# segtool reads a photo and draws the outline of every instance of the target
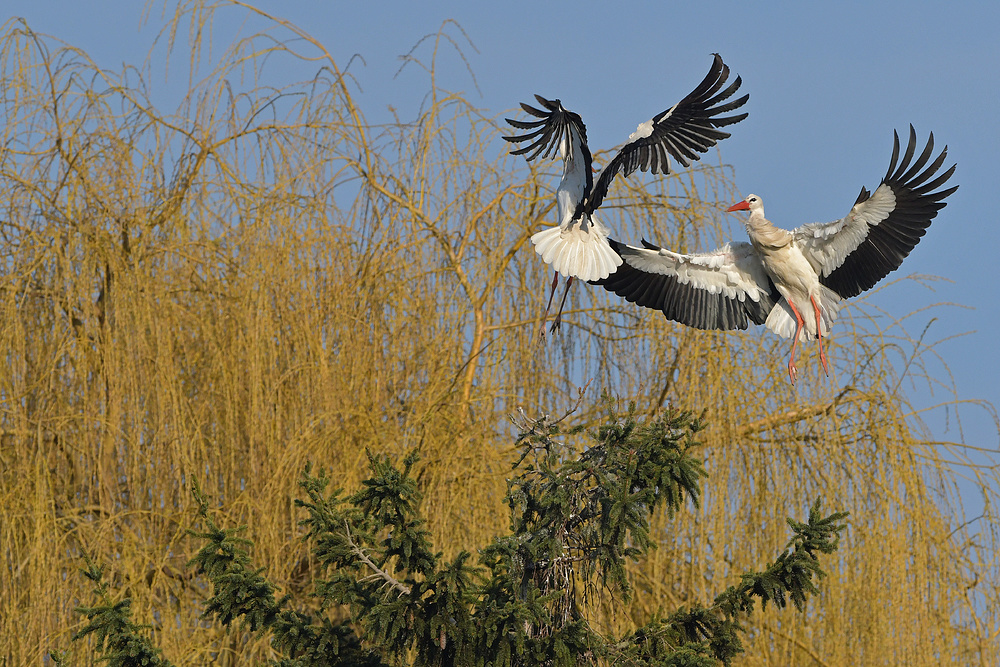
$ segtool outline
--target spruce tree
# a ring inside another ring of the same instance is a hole
[[[463,550],[448,561],[433,545],[420,510],[422,496],[413,473],[419,455],[411,452],[398,466],[387,456],[368,453],[370,476],[354,494],[331,488],[325,472],[307,467],[301,479],[304,537],[322,573],[314,588],[319,604],[276,596],[275,588],[251,562],[251,542],[240,536],[245,528],[220,528],[213,519],[207,498],[195,487],[203,530],[192,534],[205,542],[189,565],[213,584],[203,615],[227,627],[268,634],[283,666],[384,665],[460,665],[481,666],[609,664],[726,666],[743,651],[741,637],[757,603],[785,608],[789,601],[801,611],[823,575],[818,556],[836,550],[846,512],[824,515],[817,499],[804,523],[788,519],[792,535],[784,551],[761,572],[748,572],[707,605],[692,604],[661,616],[623,637],[607,636],[590,625],[584,609],[606,594],[629,600],[633,593],[625,565],[656,547],[649,525],[653,512],[698,508],[700,480],[707,475],[698,456],[697,434],[705,427],[700,417],[676,409],[647,420],[638,419],[633,405],[622,414],[610,402],[604,424],[590,435],[595,443],[581,452],[566,444],[580,429],[563,432],[563,419],[516,417],[518,457],[506,493],[511,529],[473,555]],[[99,640],[95,648],[110,665],[169,665],[129,617],[128,598],[113,604],[97,567],[89,565],[84,574],[97,583],[98,606],[79,609],[89,622],[74,638],[94,634]],[[333,606],[348,610],[347,620],[333,623],[325,611]]]
[[[75,641],[93,635],[96,641],[96,650],[110,667],[171,667],[171,662],[161,657],[161,650],[155,647],[145,633],[148,627],[135,624],[131,617],[131,599],[126,597],[117,602],[113,601],[107,583],[103,581],[104,567],[85,559],[86,565],[80,572],[95,585],[93,591],[98,602],[92,607],[80,607],[75,610],[87,618],[88,623],[71,637]],[[52,654],[53,661],[61,666],[67,664],[65,654]]]

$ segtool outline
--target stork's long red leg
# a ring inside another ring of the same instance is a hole
[[[818,305],[816,302],[814,297],[810,295],[810,299],[813,306],[816,320],[817,334],[819,344],[820,358],[826,375],[829,376],[828,363],[823,347],[823,340],[821,326],[821,313]]]
[[[561,322],[561,316],[566,299],[571,286],[573,283],[574,278],[572,276],[567,279],[563,296],[561,300],[559,308],[550,330],[551,333],[555,333],[559,329]]]
[[[540,334],[543,338],[545,335],[545,327],[548,314],[558,284],[559,274],[558,272],[554,272],[554,276],[551,285],[550,295],[546,306],[542,316]]]
[[[799,312],[789,299],[788,303],[791,308],[796,319],[796,329],[793,340],[793,344],[788,365],[789,378],[794,386],[797,376],[797,370],[794,363],[796,346],[802,329],[804,325],[804,320]]]

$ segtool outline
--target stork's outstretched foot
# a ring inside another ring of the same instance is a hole
[[[788,365],[788,370],[791,383],[794,386],[797,376],[797,369],[794,362],[795,358],[795,353],[800,334],[804,325],[804,321],[801,315],[793,303],[789,299],[788,303],[796,319],[796,327]]]
[[[829,377],[829,371],[827,358],[824,351],[823,344],[823,338],[821,326],[821,313],[814,297],[809,296],[813,306],[815,315],[817,332],[817,336],[819,344],[820,359],[826,376]]]
[[[550,333],[554,334],[559,330],[561,323],[561,317],[566,299],[571,286],[573,283],[574,278],[572,276],[567,279],[562,299],[561,299],[559,307],[550,329]]]
[[[541,320],[541,325],[539,333],[540,337],[544,338],[546,334],[546,322],[548,315],[558,283],[559,276],[558,272],[554,272],[554,274],[550,290],[550,295],[546,306],[543,312]],[[553,332],[558,329],[558,315],[557,320],[553,325]]]

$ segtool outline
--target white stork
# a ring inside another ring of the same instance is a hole
[[[555,269],[550,296],[543,316],[542,331],[561,273],[569,278],[552,330],[558,330],[565,299],[574,278],[591,281],[608,278],[623,262],[607,241],[608,229],[593,215],[604,199],[615,176],[620,173],[627,177],[637,169],[662,174],[669,173],[668,155],[685,167],[730,133],[717,129],[743,120],[748,114],[719,116],[745,105],[748,95],[722,105],[742,85],[739,77],[728,87],[720,91],[728,79],[729,69],[716,53],[712,67],[698,87],[674,106],[640,125],[594,182],[591,153],[587,145],[585,125],[579,115],[565,109],[560,101],[534,96],[543,109],[521,103],[522,110],[541,120],[529,121],[506,119],[514,128],[531,131],[524,134],[504,137],[509,142],[532,142],[527,146],[510,151],[515,155],[526,154],[528,162],[539,156],[548,157],[555,152],[564,160],[563,177],[556,191],[559,225],[535,233],[531,239],[542,258]]]
[[[745,227],[751,243],[735,242],[709,253],[680,254],[643,241],[643,249],[608,240],[624,262],[616,273],[594,282],[640,306],[661,310],[667,318],[699,329],[747,329],[748,323],[763,324],[777,335],[794,338],[787,369],[792,383],[796,380],[795,351],[799,338],[818,338],[822,365],[828,375],[828,366],[822,343],[837,316],[842,301],[869,289],[900,265],[922,236],[955,187],[938,190],[952,175],[956,165],[937,175],[948,154],[946,146],[932,162],[933,133],[915,162],[916,134],[911,124],[909,140],[901,161],[899,136],[894,131],[894,147],[887,174],[872,194],[864,187],[847,216],[834,222],[805,224],[791,231],[778,228],[765,218],[762,200],[753,193],[727,211],[749,210]]]

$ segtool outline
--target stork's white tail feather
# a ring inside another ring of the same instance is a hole
[[[586,281],[591,281],[606,278],[622,264],[622,260],[607,242],[607,234],[600,224],[589,224],[577,222],[563,227],[552,227],[534,234],[531,238],[537,252],[547,264],[551,265],[554,270],[566,277],[572,277]]]
[[[790,338],[795,334],[796,326],[796,319],[788,302],[783,296],[770,312],[764,325],[776,334],[784,338]],[[825,338],[829,336],[833,322],[837,319],[842,302],[841,297],[827,287],[820,285],[821,294],[818,300],[821,317],[822,336]],[[812,340],[816,338],[816,325],[815,316],[811,302],[805,308],[799,307],[800,314],[805,323],[798,340]]]

